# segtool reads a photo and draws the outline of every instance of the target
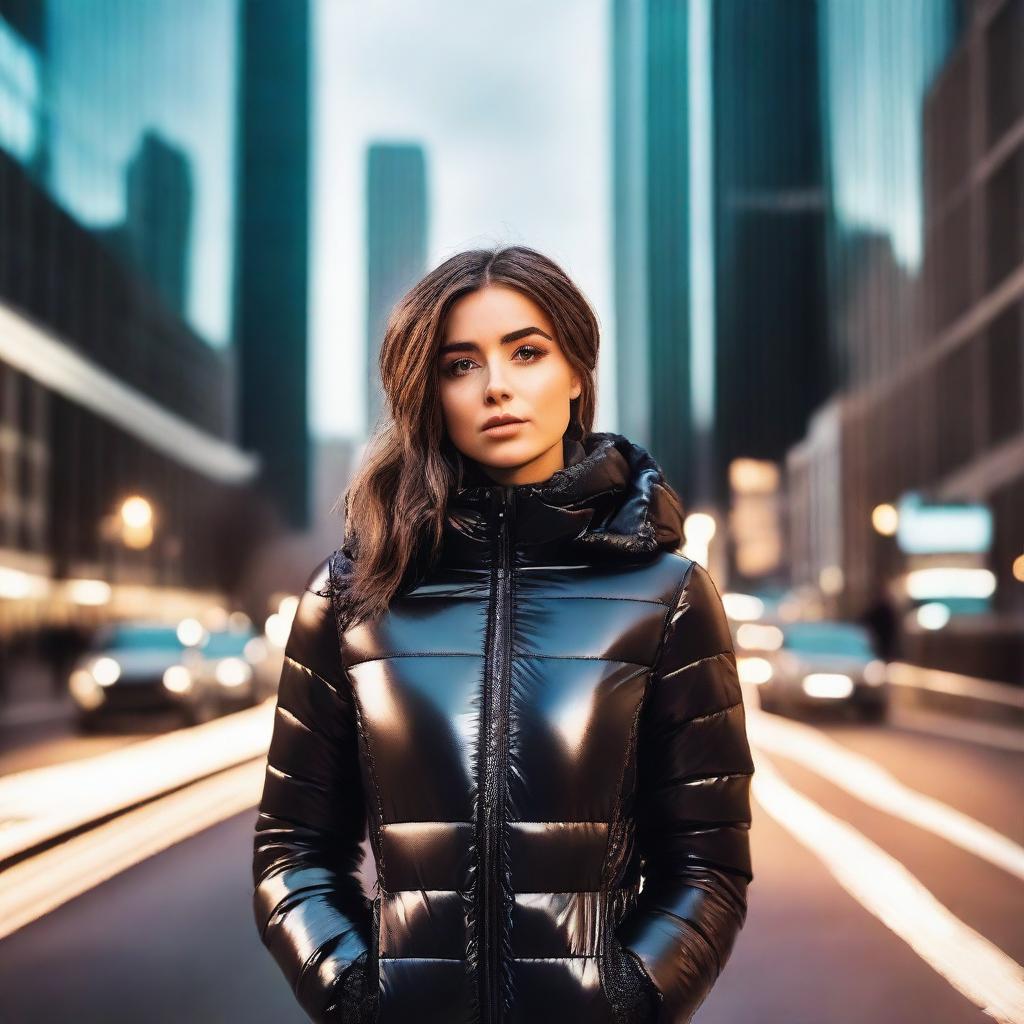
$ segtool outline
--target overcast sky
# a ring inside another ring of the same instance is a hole
[[[430,229],[426,270],[464,248],[511,242],[532,245],[559,262],[593,302],[602,327],[598,429],[615,429],[614,390],[608,381],[613,363],[614,325],[611,299],[608,56],[608,4],[591,0],[532,0],[511,4],[465,0],[360,3],[347,0],[315,0],[314,209],[310,386],[312,431],[320,436],[359,435],[364,423],[366,373],[364,211],[366,149],[374,141],[414,142],[425,146]]]

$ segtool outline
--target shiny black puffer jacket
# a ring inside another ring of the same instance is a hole
[[[730,632],[718,592],[706,569],[680,554],[681,510],[648,452],[619,435],[595,433],[569,448],[568,466],[540,485],[498,486],[478,476],[450,494],[442,560],[397,596],[382,617],[351,624],[344,615],[347,571],[358,548],[346,543],[313,572],[300,602],[287,647],[254,842],[255,915],[261,937],[313,1021],[458,1022],[681,1022],[690,1020],[723,969],[746,915],[746,889],[753,877],[749,845],[751,760]],[[365,895],[359,877],[361,842],[368,835],[377,874],[374,897]]]

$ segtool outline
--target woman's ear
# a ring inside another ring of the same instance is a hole
[[[575,376],[572,379],[572,389],[570,395],[570,399],[573,400],[580,397],[582,390],[582,386],[579,377]]]

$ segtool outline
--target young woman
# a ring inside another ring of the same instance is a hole
[[[379,368],[391,415],[345,495],[345,543],[313,570],[300,601],[286,650],[254,844],[254,910],[261,937],[313,1021],[514,1023],[688,1022],[718,978],[746,916],[752,763],[729,629],[717,589],[706,569],[681,554],[681,504],[648,451],[617,434],[592,432],[599,328],[585,298],[558,266],[532,249],[517,247],[459,253],[428,274],[397,305],[384,336]],[[377,883],[367,898],[360,877],[364,837],[372,851]]]

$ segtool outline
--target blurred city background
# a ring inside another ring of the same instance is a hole
[[[618,431],[650,448],[685,502],[688,553],[712,569],[732,623],[755,757],[754,869],[749,922],[701,1022],[1024,1021],[1024,773],[1024,0],[590,0],[357,4],[348,0],[0,0],[0,922],[0,1021],[298,1021],[304,1018],[260,943],[250,916],[249,848],[282,653],[303,581],[343,537],[338,502],[383,408],[375,366],[384,323],[394,302],[431,267],[463,248],[525,243],[556,259],[592,300],[603,328],[597,429]]]

